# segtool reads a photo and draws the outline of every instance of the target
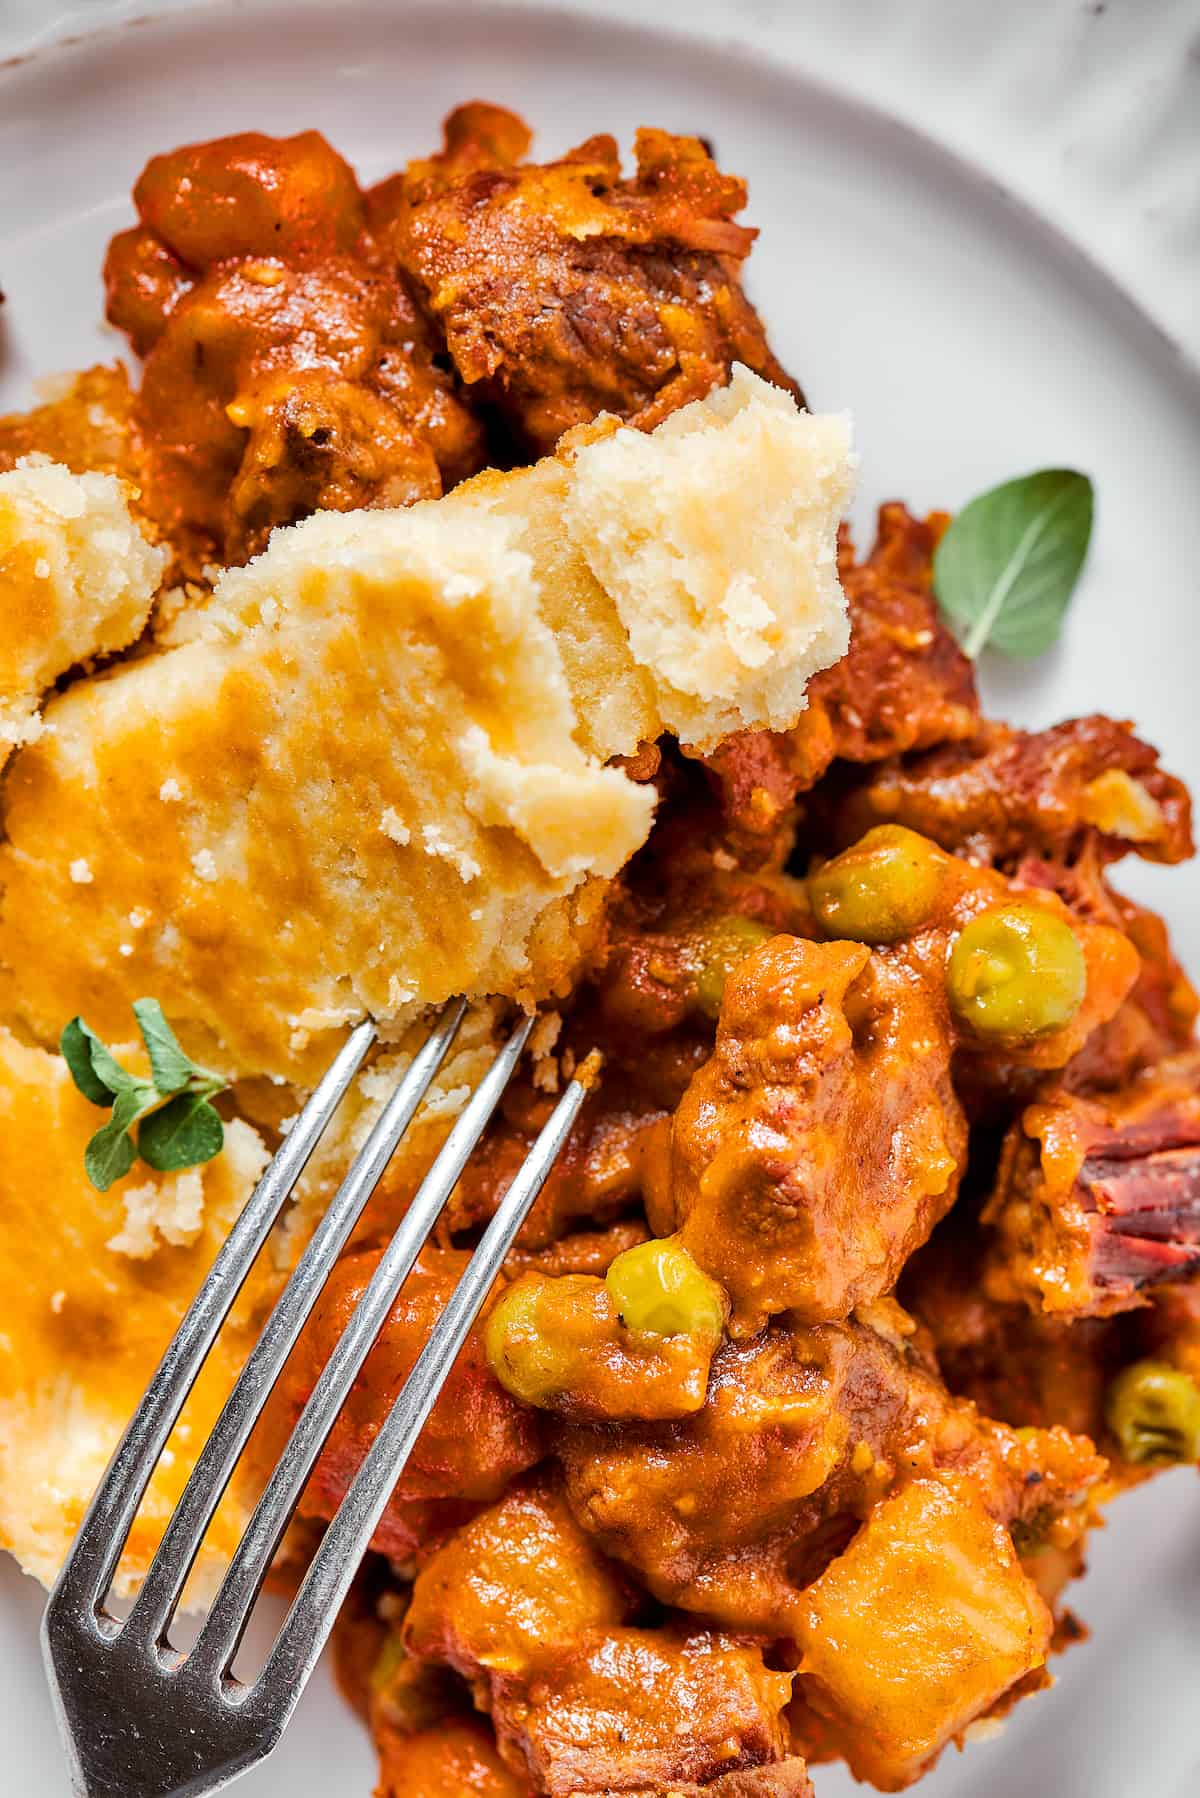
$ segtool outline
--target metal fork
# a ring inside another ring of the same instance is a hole
[[[234,1468],[325,1281],[453,1041],[467,1007],[457,999],[444,1008],[433,1031],[390,1096],[275,1305],[196,1463],[129,1615],[121,1622],[105,1606],[130,1527],[188,1393],[257,1255],[377,1035],[369,1020],[352,1031],[256,1187],[166,1352],[100,1483],[47,1605],[42,1631],[44,1655],[76,1792],[91,1798],[161,1798],[212,1793],[264,1758],[277,1743],[323,1648],[345,1594],[407,1459],[508,1251],[577,1116],[586,1088],[578,1079],[569,1084],[501,1203],[323,1537],[258,1675],[244,1683],[231,1668],[267,1571],[345,1397],[518,1063],[533,1021],[520,1021],[458,1118],[405,1215],[306,1404],[254,1511],[195,1643],[186,1654],[171,1646],[169,1632],[189,1571]]]

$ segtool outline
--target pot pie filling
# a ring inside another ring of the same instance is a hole
[[[1163,1465],[1200,1456],[1200,1077],[1195,996],[1161,922],[1109,879],[1123,855],[1175,863],[1192,853],[1188,792],[1126,723],[1093,715],[1030,734],[982,716],[972,669],[934,602],[933,559],[950,520],[885,504],[865,553],[842,524],[857,469],[847,418],[808,412],[744,290],[746,189],[697,140],[641,130],[630,174],[606,135],[540,164],[516,115],[476,101],[449,116],[442,148],[368,191],[321,135],[231,137],[153,158],[104,265],[107,309],[139,365],[85,370],[0,424],[0,729],[6,760],[0,852],[0,1283],[0,1542],[51,1581],[109,1453],[216,1248],[347,1024],[370,1012],[383,1036],[248,1283],[163,1458],[122,1563],[122,1589],[135,1590],[201,1443],[282,1281],[441,999],[467,993],[469,1017],[420,1117],[364,1210],[208,1535],[190,1597],[213,1590],[262,1481],[434,1152],[519,1007],[538,1011],[532,1050],[380,1334],[312,1476],[274,1576],[286,1587],[334,1510],[563,1081],[596,1049],[601,1072],[395,1491],[336,1632],[338,1668],[379,1749],[381,1797],[811,1793],[807,1766],[837,1757],[881,1791],[899,1791],[1049,1682],[1048,1657],[1084,1632],[1062,1599],[1108,1500]],[[139,1164],[98,1193],[82,1160],[96,1116],[55,1045],[77,1013],[143,1078],[129,1006],[149,993],[224,1090],[222,1152],[174,1172]]]

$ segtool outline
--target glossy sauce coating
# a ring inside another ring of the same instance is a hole
[[[720,1665],[726,1694],[742,1693],[731,1738],[753,1791],[790,1790],[794,1754],[839,1755],[883,1790],[910,1784],[965,1727],[1039,1685],[1052,1640],[1066,1639],[1059,1592],[1078,1567],[1109,1454],[1120,1455],[1105,1419],[1111,1380],[1149,1339],[1125,1342],[1103,1321],[1070,1328],[998,1292],[955,1202],[972,1118],[1014,1120],[1037,1093],[1086,1087],[1187,1037],[1195,1011],[1157,922],[1112,894],[1104,874],[1113,839],[1086,822],[1070,862],[1036,829],[1017,862],[942,830],[959,855],[919,838],[930,878],[883,943],[840,940],[803,874],[838,848],[837,806],[856,803],[848,755],[811,793],[771,787],[781,745],[769,738],[722,765],[684,764],[668,746],[645,763],[662,796],[654,848],[625,875],[590,982],[566,1016],[563,1047],[599,1043],[608,1059],[599,1090],[513,1265],[527,1270],[509,1297],[534,1296],[535,1373],[553,1375],[532,1397],[550,1457],[531,1485],[427,1549],[403,1639],[423,1668],[452,1667],[489,1711],[506,1763],[537,1792],[608,1792],[618,1763],[648,1791],[694,1789],[696,1762],[657,1760],[668,1711],[629,1681],[632,1666],[681,1706],[680,1642],[701,1625],[704,1669]],[[1086,978],[1076,1009],[1056,1028],[996,1046],[953,1010],[948,983],[952,947],[965,926],[1011,906],[1030,907],[1077,942]],[[603,1272],[629,1242],[631,1232],[676,1238],[730,1296],[730,1337],[712,1349],[676,1337],[637,1343],[615,1314]],[[459,1220],[487,1216],[551,1097],[518,1089],[464,1184]],[[790,1643],[773,1722],[724,1656],[724,1642]],[[697,998],[706,944],[731,916],[766,930],[725,968],[716,1031]],[[921,553],[902,559],[894,514],[890,551],[860,593],[878,593],[899,565],[919,599]],[[971,707],[948,710],[942,689],[913,729],[975,731]],[[1176,1312],[1166,1353],[1184,1355],[1185,1330]],[[894,645],[900,671],[929,650]],[[607,1729],[618,1706],[631,1758]],[[699,1773],[700,1790],[720,1790],[712,1760]],[[900,1278],[916,1317],[889,1296]],[[946,1253],[956,1229],[971,1255]],[[666,1609],[646,1623],[644,1594]],[[895,1628],[875,1627],[884,1604]]]
[[[614,138],[592,137],[555,162],[538,166],[525,160],[530,134],[515,115],[477,104],[459,108],[446,120],[444,149],[372,191],[371,226],[390,247],[440,328],[459,375],[473,393],[498,409],[524,454],[543,453],[568,429],[608,410],[646,429],[725,380],[735,360],[798,392],[768,349],[761,323],[741,290],[741,266],[756,232],[734,222],[747,197],[743,182],[720,172],[699,141],[646,129],[635,138],[636,176],[624,177]]]
[[[437,362],[438,344],[368,231],[365,204],[353,172],[317,132],[285,140],[253,133],[182,149],[151,161],[134,191],[141,223],[112,241],[105,267],[109,319],[128,334],[145,365],[135,416],[143,442],[146,509],[175,547],[184,573],[196,575],[208,561],[240,561],[262,547],[271,528],[314,511],[433,498],[483,461],[482,430]]]
[[[469,1338],[421,1436],[374,1540],[378,1549],[404,1560],[441,1516],[452,1518],[498,1496],[512,1479],[541,1458],[541,1438],[537,1416],[511,1399],[490,1373],[477,1329]],[[464,1251],[426,1249],[398,1297],[335,1425],[302,1501],[302,1511],[316,1517],[332,1517],[381,1422],[402,1386],[469,1258]],[[273,1405],[277,1428],[297,1417],[378,1264],[379,1254],[365,1250],[339,1260],[286,1371]]]

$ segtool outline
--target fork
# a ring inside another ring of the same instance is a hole
[[[105,1472],[47,1604],[42,1629],[43,1652],[75,1792],[90,1798],[195,1798],[216,1791],[267,1756],[276,1745],[319,1658],[351,1581],[436,1398],[578,1113],[587,1084],[572,1080],[503,1198],[325,1533],[258,1673],[252,1680],[235,1677],[233,1664],[267,1572],[343,1401],[517,1065],[534,1020],[521,1019],[468,1101],[427,1173],[303,1409],[254,1510],[194,1644],[186,1653],[172,1646],[169,1634],[189,1572],[234,1468],[335,1261],[450,1048],[467,1008],[460,998],[444,1006],[431,1033],[395,1087],[288,1280],[202,1449],[128,1616],[120,1621],[106,1603],[128,1532],[189,1391],[266,1238],[377,1036],[370,1019],[352,1030],[261,1178],[180,1325]]]

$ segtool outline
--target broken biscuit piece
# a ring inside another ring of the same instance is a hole
[[[846,421],[809,418],[786,396],[743,370],[730,390],[687,408],[650,436],[608,427],[533,469],[483,477],[444,499],[397,510],[320,515],[276,532],[262,557],[222,576],[197,638],[72,688],[52,705],[53,732],[18,758],[9,774],[0,941],[8,1007],[44,1042],[77,1010],[105,1036],[127,1031],[130,1000],[152,992],[198,1056],[229,1072],[311,1080],[330,1057],[336,1032],[365,1013],[398,1024],[454,993],[503,995],[529,1005],[568,986],[598,932],[608,882],[648,837],[656,793],[606,762],[667,730],[699,743],[726,728],[789,723],[800,710],[806,678],[845,649],[847,623],[834,560],[835,528],[851,482]],[[667,644],[670,680],[654,671]]]
[[[846,654],[850,630],[836,567],[836,530],[852,494],[854,466],[848,416],[800,413],[790,396],[739,366],[729,385],[673,414],[649,436],[627,427],[579,452],[564,513],[567,530],[616,610],[636,668],[650,679],[659,728],[701,751],[742,729],[790,729],[804,707],[807,681]]]
[[[630,754],[667,731],[690,748],[710,748],[733,731],[789,728],[803,710],[808,679],[846,654],[850,626],[836,568],[836,529],[852,495],[855,467],[848,416],[801,413],[790,395],[738,366],[729,385],[682,409],[649,434],[605,418],[566,435],[555,454],[516,474],[485,472],[440,502],[445,516],[498,510],[519,524],[519,542],[537,570],[542,615],[554,630],[578,716],[578,740],[602,758]]]
[[[110,474],[76,474],[42,457],[29,456],[0,476],[0,761],[16,745],[39,734],[37,712],[43,693],[74,664],[127,647],[142,632],[166,562],[166,552],[148,543],[132,517],[120,482]]]
[[[595,877],[612,876],[648,835],[655,795],[576,747],[573,711],[552,636],[538,617],[530,569],[499,519],[450,538],[435,508],[359,515],[323,514],[279,535],[261,561],[224,577],[207,637],[74,686],[49,709],[54,729],[13,764],[8,790],[2,959],[14,971],[12,1004],[48,1042],[76,1009],[109,1038],[127,1031],[131,999],[152,992],[197,1052],[227,1072],[281,1074],[306,1082],[329,1058],[331,1033],[366,1012],[388,1019],[461,990],[536,996],[567,977],[600,907]],[[69,870],[82,861],[93,878],[80,886]]]

